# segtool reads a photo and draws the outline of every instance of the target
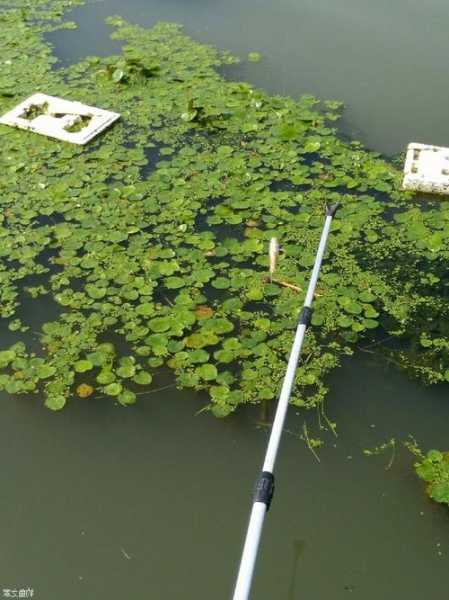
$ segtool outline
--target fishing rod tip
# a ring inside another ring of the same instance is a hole
[[[337,210],[341,207],[341,203],[338,202],[334,204],[330,204],[326,203],[326,213],[325,211],[326,216],[335,217]]]

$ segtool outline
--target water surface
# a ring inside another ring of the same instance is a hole
[[[79,23],[79,31],[65,31],[52,36],[59,57],[68,63],[88,54],[110,54],[117,51],[119,44],[108,39],[110,30],[104,23],[104,18],[115,13],[144,26],[150,26],[159,20],[180,22],[194,38],[231,51],[244,59],[249,51],[260,51],[265,59],[256,65],[246,62],[231,70],[231,77],[251,82],[276,94],[298,95],[309,93],[325,99],[338,99],[345,102],[346,108],[342,129],[346,134],[361,140],[371,148],[387,154],[395,154],[405,149],[408,143],[414,141],[449,146],[449,122],[447,118],[449,37],[446,32],[449,19],[449,4],[443,0],[394,0],[343,0],[229,0],[222,2],[214,0],[103,0],[72,11],[71,18]]]
[[[149,598],[156,600],[228,599],[248,517],[250,492],[267,441],[267,431],[256,427],[257,411],[244,411],[221,422],[206,414],[194,416],[206,398],[189,393],[169,390],[143,397],[134,408],[113,406],[110,400],[76,401],[59,414],[50,413],[35,401],[2,399],[0,467],[4,482],[0,502],[0,587],[34,587],[36,597],[51,600]],[[391,437],[404,438],[412,431],[424,446],[446,446],[449,411],[446,388],[425,390],[399,374],[364,358],[348,362],[333,378],[328,404],[328,415],[338,422],[339,439],[328,435],[318,463],[297,436],[303,421],[292,408],[277,467],[277,490],[264,532],[253,597],[258,600],[306,598],[310,600],[360,598],[364,600],[446,598],[449,561],[449,522],[447,509],[429,501],[410,467],[412,460],[407,451],[400,450],[388,471],[389,455],[367,459],[361,451]],[[315,418],[309,418],[310,434],[317,431]]]

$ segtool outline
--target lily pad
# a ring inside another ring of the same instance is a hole
[[[46,398],[45,402],[45,406],[50,409],[55,411],[60,410],[64,407],[66,403],[66,399],[64,396],[60,395],[50,395]]]
[[[141,385],[149,385],[152,381],[152,375],[149,373],[145,371],[140,371],[133,377],[133,381],[138,384]]]
[[[122,391],[122,385],[118,383],[110,383],[104,387],[104,390],[107,395],[114,396],[118,396]]]
[[[94,366],[92,362],[89,360],[79,360],[74,364],[74,368],[76,372],[81,373],[91,370]]]
[[[118,399],[119,403],[123,405],[131,405],[135,403],[137,399],[136,394],[130,390],[129,390],[124,389],[123,392],[119,394]]]
[[[230,280],[224,277],[218,277],[212,281],[212,286],[217,289],[226,289],[230,287]]]
[[[218,374],[218,372],[215,366],[211,364],[204,364],[197,368],[196,372],[200,378],[206,380],[206,381],[215,380]]]
[[[166,331],[170,328],[171,324],[171,320],[167,317],[159,317],[152,319],[148,324],[149,328],[153,331],[159,333]]]

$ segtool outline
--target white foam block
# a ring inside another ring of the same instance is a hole
[[[79,102],[66,100],[41,93],[37,93],[28,98],[0,118],[0,123],[32,131],[39,134],[76,144],[83,145],[87,143],[107,128],[120,117],[120,114],[86,105]],[[85,126],[78,131],[69,131],[69,129],[78,123],[82,124],[84,116]],[[42,113],[32,118],[33,111]]]
[[[408,190],[419,191],[440,194],[449,194],[449,148],[416,143],[412,143],[408,145],[404,170],[403,189]]]

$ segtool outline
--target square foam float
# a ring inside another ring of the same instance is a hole
[[[404,170],[403,189],[440,194],[449,194],[449,148],[416,143],[412,143],[408,145]]]
[[[121,116],[117,113],[86,105],[80,102],[66,100],[41,93],[36,93],[25,100],[0,118],[0,123],[32,131],[39,134],[76,144],[83,145],[87,143],[107,128]]]

